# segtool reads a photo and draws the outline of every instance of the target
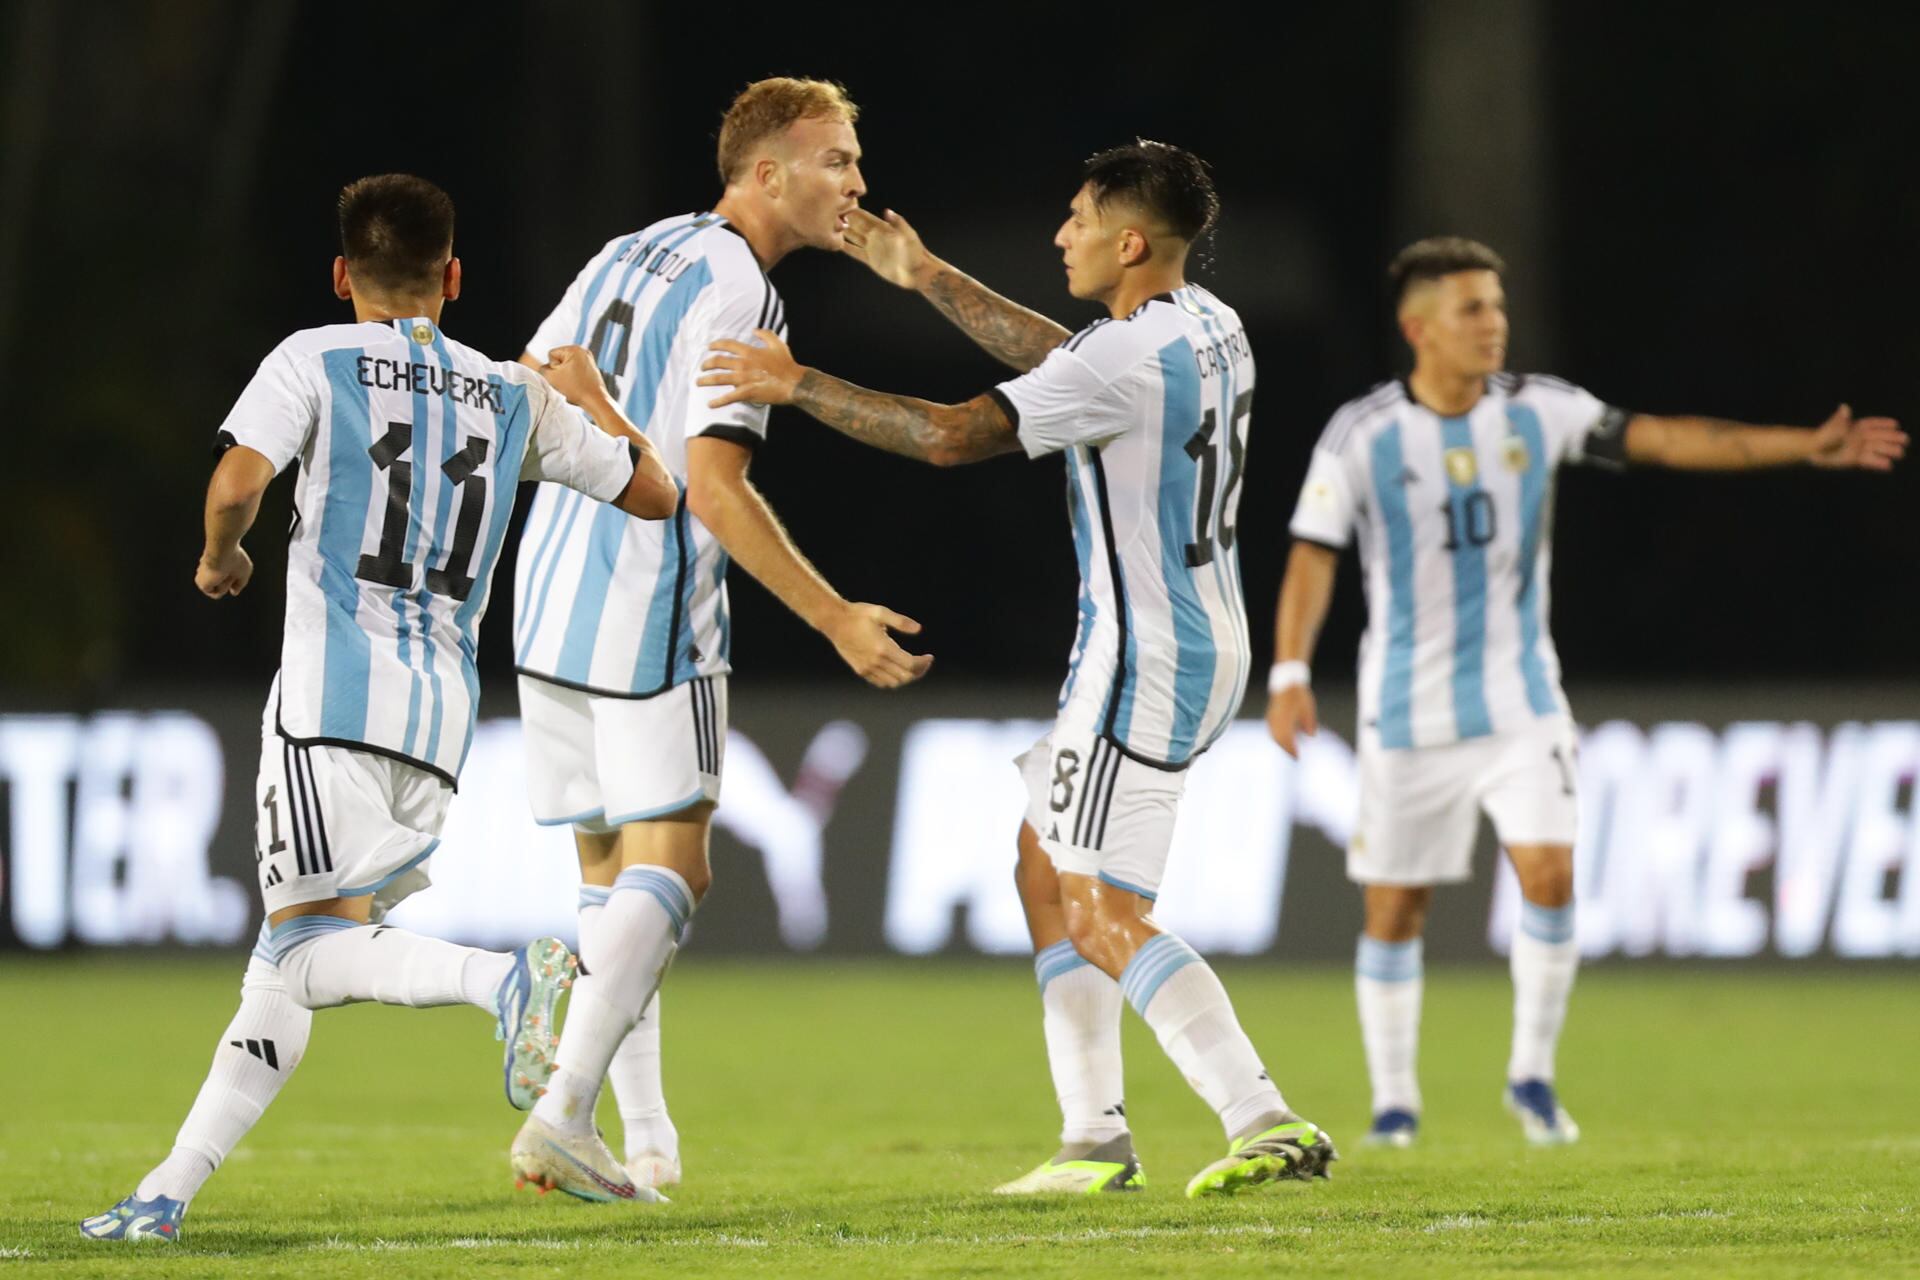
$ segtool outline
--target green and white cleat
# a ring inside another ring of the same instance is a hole
[[[576,959],[560,939],[548,937],[535,940],[513,953],[513,966],[494,997],[498,1019],[496,1038],[505,1042],[504,1076],[507,1099],[517,1110],[529,1111],[546,1088],[555,1068],[557,1045],[555,1007],[562,992],[572,985],[578,967]]]
[[[1293,1119],[1231,1142],[1227,1156],[1205,1167],[1188,1182],[1185,1193],[1189,1197],[1232,1194],[1246,1187],[1288,1179],[1307,1181],[1330,1178],[1328,1164],[1339,1158],[1330,1136],[1308,1121]]]
[[[1078,1150],[1068,1146],[1042,1164],[1021,1177],[996,1187],[994,1195],[1087,1195],[1141,1190],[1145,1185],[1145,1174],[1131,1146],[1130,1135],[1123,1134],[1104,1143]]]
[[[510,1158],[517,1189],[532,1185],[542,1193],[556,1189],[574,1197],[595,1202],[666,1202],[666,1197],[650,1187],[638,1186],[596,1132],[580,1135],[569,1134],[530,1114],[511,1145]]]

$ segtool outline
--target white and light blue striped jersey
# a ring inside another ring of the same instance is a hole
[[[597,694],[647,698],[694,678],[729,671],[729,618],[724,578],[729,558],[711,533],[682,505],[670,521],[646,522],[595,506],[553,486],[540,488],[522,533],[515,585],[515,663],[524,674]],[[591,349],[614,397],[652,441],[685,495],[687,440],[711,435],[752,448],[766,437],[767,408],[739,403],[716,411],[706,406],[725,389],[696,386],[710,343],[722,337],[752,343],[756,327],[785,334],[784,306],[742,235],[716,214],[672,217],[610,242],[587,263],[528,345],[528,353],[544,361],[554,346],[573,344]]]
[[[417,318],[330,326],[296,332],[268,355],[221,427],[221,441],[257,450],[279,471],[298,460],[277,716],[281,734],[298,743],[324,742],[393,756],[455,781],[471,741],[478,685],[475,663],[478,630],[520,480],[553,480],[600,501],[619,497],[634,473],[631,445],[598,430],[537,374],[520,364],[496,362],[448,338],[430,320]]]
[[[1341,549],[1358,525],[1369,618],[1358,662],[1361,730],[1387,749],[1434,746],[1516,729],[1534,717],[1566,712],[1558,658],[1548,629],[1553,475],[1561,461],[1621,465],[1628,414],[1557,378],[1501,374],[1490,378],[1482,398],[1462,417],[1443,417],[1416,402],[1403,381],[1384,383],[1335,412],[1316,447],[1291,526],[1294,536]]]
[[[1234,528],[1256,377],[1252,354],[1239,316],[1204,288],[1188,286],[1150,300],[1124,319],[1097,321],[1054,350],[1039,366],[993,391],[1030,457],[1065,450],[1069,515],[1081,577],[1078,628],[1060,701],[1061,720],[1106,736],[1134,758],[1163,767],[1183,767],[1227,727],[1241,702],[1251,660]]]

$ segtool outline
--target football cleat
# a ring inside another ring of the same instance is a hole
[[[652,1188],[638,1186],[595,1131],[582,1135],[570,1134],[530,1114],[511,1145],[510,1160],[517,1189],[531,1185],[540,1191],[559,1190],[581,1199],[598,1202],[634,1201],[665,1202],[667,1198]]]
[[[496,1038],[505,1042],[505,1090],[508,1101],[517,1110],[530,1110],[544,1090],[554,1071],[557,1046],[554,1011],[561,992],[571,986],[578,966],[575,958],[560,939],[549,937],[535,940],[514,952],[512,967],[495,996],[498,1021]]]
[[[1417,1113],[1401,1108],[1391,1108],[1374,1115],[1371,1127],[1362,1140],[1363,1145],[1404,1149],[1413,1145],[1418,1135],[1419,1118]]]
[[[632,1156],[625,1162],[624,1167],[637,1187],[658,1189],[676,1187],[680,1184],[682,1177],[681,1165],[677,1157],[660,1152],[646,1152]]]
[[[143,1241],[178,1243],[186,1202],[163,1197],[142,1201],[130,1195],[106,1212],[83,1220],[79,1227],[81,1234],[89,1239]]]
[[[993,1194],[1006,1195],[1098,1194],[1141,1190],[1146,1182],[1143,1169],[1132,1148],[1129,1134],[1122,1135],[1069,1156],[1070,1146],[1021,1177],[996,1187]]]
[[[1308,1121],[1293,1119],[1229,1143],[1229,1155],[1205,1167],[1188,1182],[1185,1193],[1189,1198],[1218,1194],[1230,1194],[1249,1186],[1286,1179],[1308,1180],[1331,1177],[1327,1166],[1339,1157],[1329,1135]]]
[[[1580,1134],[1579,1126],[1564,1108],[1559,1105],[1556,1090],[1551,1082],[1539,1078],[1509,1083],[1504,1093],[1504,1103],[1508,1111],[1518,1119],[1528,1142],[1540,1146],[1568,1145],[1578,1141]]]

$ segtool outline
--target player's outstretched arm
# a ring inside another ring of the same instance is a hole
[[[882,218],[862,209],[852,210],[844,239],[845,252],[894,285],[917,292],[989,354],[1018,371],[1028,372],[1070,336],[1070,330],[996,293],[929,252],[907,220],[889,209]]]
[[[248,585],[254,566],[240,542],[255,521],[261,498],[276,472],[270,459],[257,451],[241,444],[226,449],[210,480],[204,508],[205,543],[195,574],[196,587],[209,598],[237,595]]]
[[[1843,404],[1825,423],[1815,429],[1753,425],[1708,418],[1635,415],[1626,427],[1625,450],[1628,461],[1681,469],[1738,470],[1806,464],[1829,468],[1852,468],[1887,471],[1903,456],[1909,439],[1896,420],[1883,417],[1854,418],[1849,407]]]
[[[1275,660],[1269,676],[1268,728],[1276,741],[1289,755],[1298,756],[1298,735],[1317,733],[1317,708],[1310,684],[1310,662],[1331,601],[1338,565],[1338,552],[1307,540],[1296,540],[1290,553],[1277,607]]]
[[[634,425],[607,392],[605,382],[590,352],[580,346],[561,346],[551,350],[548,365],[538,367],[547,380],[606,433],[625,440],[636,450],[634,476],[613,504],[638,519],[657,520],[673,517],[679,505],[679,489],[650,439]]]
[[[708,435],[687,441],[688,507],[736,562],[806,622],[827,637],[853,672],[879,688],[895,688],[915,681],[931,667],[933,656],[908,653],[893,640],[889,630],[911,635],[921,631],[919,622],[878,605],[847,602],[802,554],[765,499],[747,477],[752,451],[738,444]]]
[[[864,389],[797,363],[784,342],[770,330],[755,331],[762,347],[726,340],[715,341],[698,385],[732,387],[731,391],[708,403],[713,409],[740,402],[795,405],[823,423],[864,444],[941,466],[967,463],[1020,449],[1018,437],[1005,412],[991,396],[982,395],[959,405],[946,405]]]

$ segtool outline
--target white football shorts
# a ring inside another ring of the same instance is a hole
[[[1546,716],[1519,730],[1432,747],[1383,750],[1371,734],[1363,734],[1359,752],[1359,813],[1347,857],[1348,877],[1358,883],[1418,886],[1464,881],[1471,877],[1471,858],[1480,812],[1486,812],[1502,845],[1573,844],[1578,830],[1576,736],[1572,722],[1561,716]]]
[[[454,789],[442,778],[417,766],[373,752],[320,743],[303,745],[287,740],[277,729],[277,689],[263,716],[260,763],[256,783],[256,866],[267,913],[306,903],[340,897],[373,896],[371,919],[378,922],[393,905],[429,884],[428,860],[437,847]]]
[[[1091,876],[1151,900],[1156,898],[1166,867],[1186,771],[1159,769],[1124,754],[1113,742],[1095,733],[1060,724],[1015,760],[1029,793],[1026,817],[1058,871]]]
[[[542,825],[571,825],[586,832],[607,833],[629,822],[665,817],[701,802],[718,802],[728,722],[727,679],[723,676],[695,678],[649,698],[626,699],[593,694],[522,675],[518,683],[526,754],[529,795],[534,817]]]

